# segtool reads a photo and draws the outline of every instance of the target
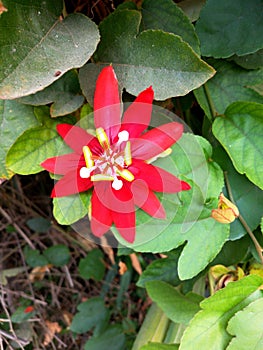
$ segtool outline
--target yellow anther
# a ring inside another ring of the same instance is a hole
[[[132,160],[131,151],[130,141],[129,140],[126,144],[124,151],[124,161],[127,166],[131,165],[132,164]]]
[[[89,147],[88,146],[84,146],[83,148],[83,152],[86,165],[87,168],[92,168],[94,165],[94,161],[92,159],[92,153]]]
[[[167,149],[156,156],[151,158],[146,161],[147,164],[150,164],[157,160],[159,158],[164,158],[168,156],[172,153],[172,149],[171,148],[167,148]]]
[[[127,169],[117,169],[117,171],[118,175],[119,175],[126,180],[130,182],[134,180],[134,175]]]
[[[102,127],[96,129],[96,135],[98,140],[100,144],[103,148],[105,150],[109,149],[110,147],[109,141],[107,135]]]
[[[96,175],[92,175],[90,179],[95,182],[98,181],[113,181],[114,179],[114,177],[109,175],[99,174],[94,174]]]

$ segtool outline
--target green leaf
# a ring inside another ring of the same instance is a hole
[[[184,1],[180,1],[177,5],[182,9],[192,22],[194,22],[199,18],[200,14],[200,12],[205,3],[205,0],[182,0]]]
[[[188,324],[195,314],[200,310],[199,304],[202,299],[204,299],[200,296],[192,293],[187,295],[184,295],[178,292],[175,288],[168,284],[164,282],[160,281],[150,281],[152,282],[147,282],[146,287],[148,293],[150,297],[164,312],[169,319],[176,323]]]
[[[179,349],[179,345],[174,344],[170,344],[154,343],[151,342],[146,345],[142,346],[140,350],[177,350]]]
[[[262,277],[250,275],[238,281],[229,283],[225,288],[220,290],[210,297],[201,302],[200,306],[203,310],[199,311],[194,317],[185,331],[181,341],[180,350],[193,350],[198,348],[202,349],[217,350],[225,350],[231,338],[227,330],[228,321],[234,316],[237,311],[241,310],[252,302],[262,297],[262,293],[259,289],[263,282]]]
[[[95,50],[99,40],[99,35],[97,27],[89,18],[81,14],[72,14],[63,19],[60,15],[62,14],[63,4],[62,0],[57,1],[49,0],[44,1],[40,0],[34,1],[33,6],[31,0],[26,0],[22,2],[17,0],[4,0],[4,4],[8,11],[2,14],[0,18],[0,30],[1,34],[0,41],[0,56],[1,60],[0,75],[0,99],[11,99],[20,97],[34,93],[44,88],[49,85],[70,69],[83,66],[91,56]]]
[[[64,225],[70,225],[76,222],[83,217],[88,214],[88,209],[90,201],[91,195],[91,191],[82,193],[76,194],[64,197],[53,198],[53,214],[59,224]]]
[[[234,337],[227,348],[227,350],[248,350],[246,349],[260,350],[262,349],[263,339],[262,328],[263,330],[263,300],[262,298],[253,302],[241,311],[238,312],[230,321],[228,325],[227,330]]]
[[[28,219],[26,223],[30,229],[35,231],[36,232],[42,233],[46,233],[50,227],[51,225],[50,221],[42,217],[34,217],[36,218]]]
[[[89,252],[87,256],[83,259],[80,260],[79,267],[79,272],[81,277],[85,279],[89,279],[91,278],[95,280],[95,281],[99,281],[103,279],[105,271],[105,266],[103,262],[103,253],[98,249],[93,249],[93,250]]]
[[[215,74],[214,70],[197,56],[198,55],[178,36],[158,30],[149,30],[138,33],[141,20],[141,15],[138,11],[126,10],[117,10],[110,15],[100,24],[101,37],[101,41],[94,56],[97,65],[86,65],[80,71],[80,83],[85,96],[90,95],[91,83],[99,73],[100,69],[104,66],[112,63],[119,81],[121,88],[125,88],[130,94],[137,95],[143,90],[151,85],[155,92],[155,99],[160,100],[166,99],[170,97],[184,95],[201,85]]]
[[[200,18],[197,23],[196,28],[201,44],[201,51],[203,56],[212,56],[216,58],[224,58],[229,57],[234,54],[241,56],[255,52],[263,47],[262,35],[263,29],[263,23],[262,0],[250,0],[249,2],[241,0],[233,0],[230,2],[227,0],[216,1],[218,0],[209,0],[202,9],[200,14]]]
[[[144,0],[142,4],[142,21],[141,26],[142,30],[153,29],[159,29],[168,32],[173,33],[179,36],[186,42],[191,46],[196,53],[200,54],[199,41],[193,26],[186,15],[183,12],[172,0],[163,0],[159,1],[151,0]]]
[[[60,267],[65,265],[68,264],[68,263],[70,259],[70,252],[68,247],[62,244],[58,244],[50,247],[45,250],[44,249],[43,255],[46,257],[50,264],[51,264],[55,266]]]
[[[158,259],[154,261],[149,265],[146,268],[141,274],[137,283],[137,286],[141,287],[145,287],[145,284],[150,281],[154,281],[159,280],[169,283],[173,285],[177,285],[181,283],[178,274],[178,260],[181,253],[182,249],[178,249],[173,253],[169,253],[167,258]]]
[[[246,69],[257,69],[262,67],[263,65],[263,49],[260,50],[252,54],[241,56],[234,55],[234,56],[230,58],[233,59],[237,64]]]
[[[39,115],[38,117],[41,121],[42,125],[26,130],[16,141],[10,149],[7,155],[6,163],[9,168],[16,173],[24,175],[38,173],[44,169],[39,164],[48,158],[56,156],[63,151],[65,153],[69,153],[70,148],[65,146],[64,142],[57,132],[56,127],[57,124],[65,122],[71,123],[71,119],[61,118],[57,118],[56,120],[52,120],[49,116],[49,108],[39,107],[38,110]]]
[[[209,95],[214,107],[216,113],[220,114],[224,113],[226,108],[232,103],[238,101],[247,101],[263,103],[263,97],[258,93],[248,87],[262,83],[263,75],[263,69],[259,70],[248,71],[240,67],[233,63],[227,62],[220,60],[207,60],[216,69],[217,73],[212,79],[207,82],[205,86],[194,91],[195,95],[199,103],[204,110],[210,121],[213,120],[208,102],[207,93]]]
[[[18,137],[26,130],[39,125],[39,124],[34,114],[33,107],[21,104],[16,101],[6,101],[0,100],[0,178],[9,178],[14,174],[11,170],[6,167],[5,161],[6,155],[9,149]]]
[[[236,239],[235,241],[228,240],[224,245],[222,249],[216,257],[211,263],[210,266],[219,265],[219,264],[227,266],[234,265],[240,263],[240,261],[244,261],[248,253],[249,247],[251,241],[248,235],[245,236],[240,239]]]
[[[262,176],[263,170],[263,141],[262,137],[263,125],[263,105],[261,104],[246,102],[237,102],[232,104],[227,108],[224,117],[219,117],[214,121],[212,129],[215,136],[223,146],[229,155],[236,169],[239,173],[244,174],[254,183],[262,189],[263,189],[263,180]]]
[[[84,350],[99,350],[103,349],[112,350],[122,350],[126,349],[125,344],[125,336],[123,333],[122,328],[117,325],[113,325],[115,326],[110,326],[102,333],[97,337],[94,337],[87,341],[85,345]]]
[[[84,98],[81,94],[80,87],[78,79],[78,75],[76,71],[69,71],[58,80],[43,90],[32,95],[27,96],[19,99],[20,102],[26,104],[35,105],[35,106],[48,104],[53,103],[50,109],[51,117],[56,117],[66,115],[71,113],[78,109],[84,102]]]
[[[28,246],[26,246],[23,251],[26,262],[30,267],[34,267],[45,266],[49,263],[47,258],[41,254],[39,250],[35,249],[32,249]]]
[[[26,313],[25,311],[26,307],[24,306],[19,306],[12,315],[11,317],[11,321],[15,323],[21,323],[26,321],[32,317],[32,313]]]
[[[73,319],[70,327],[71,331],[78,333],[84,333],[90,330],[104,322],[108,317],[108,311],[105,307],[102,299],[98,297],[94,297],[78,305],[79,312],[75,315]]]
[[[213,158],[218,163],[226,173],[227,178],[232,192],[233,197],[238,208],[240,212],[249,226],[253,232],[258,226],[260,222],[263,211],[263,193],[257,186],[250,182],[246,176],[239,173],[235,169],[231,160],[227,154],[221,146],[214,147]],[[238,219],[230,224],[230,234],[229,238],[232,240],[235,240],[247,234],[246,230]],[[230,266],[231,264],[225,264]],[[226,197],[228,195],[225,193]]]
[[[131,247],[133,250],[143,252],[167,252],[187,242],[179,259],[178,266],[179,278],[182,280],[189,279],[196,275],[205,268],[210,261],[216,256],[221,249],[229,234],[229,225],[222,225],[211,218],[211,210],[217,206],[218,199],[217,198],[223,187],[223,173],[217,164],[212,161],[212,147],[205,139],[189,134],[184,134],[182,138],[172,147],[173,151],[171,156],[157,160],[153,164],[163,168],[189,183],[192,187],[190,191],[184,191],[177,194],[164,194],[159,198],[166,212],[166,219],[158,220],[149,216],[141,210],[136,211],[136,222],[137,232],[134,244],[127,243],[113,228],[116,237],[123,246]]]

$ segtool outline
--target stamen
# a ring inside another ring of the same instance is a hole
[[[128,141],[129,139],[129,132],[125,130],[124,130],[118,133],[118,135],[119,141],[118,139],[118,144],[123,143],[121,142]]]
[[[86,167],[82,167],[80,170],[80,173],[79,174],[81,178],[89,178],[90,176],[90,174],[92,170]]]
[[[127,169],[118,169],[120,168],[116,169],[117,172],[121,177],[130,182],[134,180],[134,175]]]
[[[104,150],[108,150],[110,147],[109,141],[107,135],[104,130],[104,129],[100,127],[96,129],[96,135],[98,140],[100,144]]]
[[[127,141],[126,146],[125,144],[124,155],[124,161],[127,166],[131,165],[132,163],[131,148],[130,141]]]
[[[116,190],[120,190],[121,189],[123,185],[123,181],[119,179],[116,177],[113,182],[112,184],[112,188]]]
[[[146,161],[147,164],[150,164],[155,161],[159,158],[164,158],[168,156],[172,153],[172,149],[170,148],[168,148],[156,156],[151,158]]]
[[[84,146],[83,148],[83,152],[86,165],[87,168],[92,168],[94,166],[94,162],[92,158],[92,153],[89,147],[88,146]]]
[[[95,181],[93,182],[100,181],[113,181],[114,179],[114,177],[109,175],[101,174],[96,174],[91,176],[91,181]]]

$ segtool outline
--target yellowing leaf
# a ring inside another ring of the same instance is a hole
[[[230,223],[234,221],[239,215],[239,211],[237,207],[230,201],[225,197],[223,193],[221,193],[219,198],[218,209],[216,209],[212,210],[211,216],[217,221],[221,223]]]
[[[48,265],[35,267],[31,272],[29,275],[29,280],[32,282],[43,280],[44,277],[46,272],[50,270],[48,269],[53,265],[49,264]]]
[[[51,322],[47,320],[46,319],[45,324],[47,328],[47,329],[43,343],[44,346],[46,346],[50,344],[50,343],[54,337],[55,333],[60,333],[62,330],[61,326],[57,323],[59,322]]]

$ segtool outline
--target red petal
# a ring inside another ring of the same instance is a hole
[[[131,148],[132,156],[139,159],[147,160],[158,155],[171,146],[182,136],[183,130],[183,125],[176,122],[172,122],[153,129],[147,132],[137,139],[132,140],[131,144]]]
[[[132,104],[128,108],[125,112],[123,117],[122,122],[121,130],[126,130],[129,132],[130,138],[135,138],[139,136],[146,129],[150,123],[152,110],[152,104],[154,96],[154,92],[151,86],[145,90],[140,93]]]
[[[136,228],[135,212],[133,208],[133,211],[129,213],[122,213],[112,212],[112,215],[114,223],[120,234],[125,240],[131,243],[133,243],[135,238]]]
[[[72,170],[78,167],[81,157],[80,155],[75,153],[70,153],[72,154],[68,154],[60,156],[49,158],[42,162],[41,165],[44,169],[54,174],[56,174],[65,175],[67,172]],[[82,166],[86,166],[84,161]]]
[[[184,190],[190,189],[190,186],[183,181],[180,180],[176,177],[170,173],[161,168],[146,163],[140,160],[134,159],[133,158],[133,162],[129,169],[136,177],[136,179],[140,179],[145,181],[148,185],[150,190],[158,192],[171,193],[175,193]]]
[[[108,212],[110,211],[112,219],[121,236],[129,242],[133,242],[135,235],[135,220],[134,203],[133,196],[128,186],[124,182],[122,189],[117,191],[112,188],[112,182],[102,181],[98,183],[94,183],[94,191],[101,204],[105,207]],[[101,221],[106,220],[101,217],[106,215],[105,208],[103,213],[98,212],[97,221]]]
[[[93,135],[88,134],[85,130],[77,126],[75,126],[68,124],[61,124],[57,125],[57,130],[60,135],[69,146],[77,153],[81,154],[83,146],[88,144],[95,139]]]
[[[108,135],[111,143],[117,134],[119,129],[120,119],[120,103],[118,85],[118,81],[112,66],[108,66],[103,69],[99,75],[97,80],[95,92],[94,97],[94,120],[96,128],[102,127]]]
[[[123,188],[117,191],[112,188],[112,182],[106,181],[100,181],[98,182],[94,182],[94,190],[97,196],[101,201],[103,205],[112,211],[119,213],[129,213],[134,209],[134,205],[133,196],[131,192],[124,182]]]
[[[61,197],[70,195],[86,191],[92,187],[93,186],[93,182],[92,182],[88,179],[84,179],[79,176],[79,169],[75,169],[71,171],[70,171],[64,175],[62,179],[58,180],[53,189],[51,196],[52,198],[57,197]]]
[[[133,194],[134,198],[135,204],[150,215],[151,216],[156,218],[163,219],[166,217],[165,211],[159,200],[151,190],[150,192],[148,186],[144,181],[140,180],[136,180],[131,183],[131,190]]]
[[[98,197],[96,191],[93,191],[92,197],[91,200],[91,229],[94,235],[98,237],[100,237],[107,232],[110,228],[112,224],[112,221],[111,210],[105,206],[102,202]]]

